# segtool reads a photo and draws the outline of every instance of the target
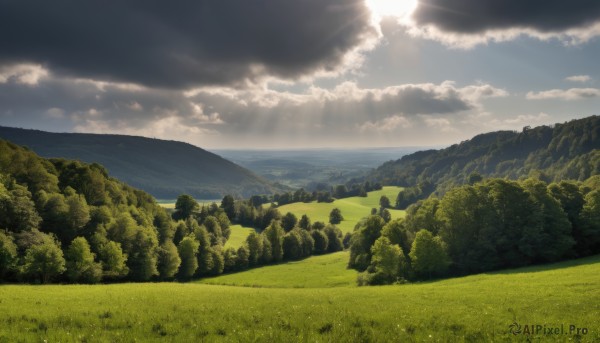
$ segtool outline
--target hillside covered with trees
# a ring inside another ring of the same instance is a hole
[[[538,179],[530,178],[519,181],[500,179],[490,179],[450,189],[442,198],[433,196],[409,207],[405,218],[386,223],[380,216],[372,216],[364,219],[357,225],[350,239],[350,257],[348,266],[361,272],[358,279],[359,285],[383,284],[435,278],[447,276],[472,274],[600,254],[600,176],[595,176],[583,182],[569,181],[548,184]]]
[[[248,170],[212,153],[187,143],[131,136],[116,135],[63,133],[55,133],[4,127],[0,127],[0,138],[28,147],[42,157],[71,159],[89,163],[97,163],[105,167],[112,176],[134,187],[144,190],[159,199],[174,199],[181,194],[189,194],[199,199],[219,199],[228,194],[241,197],[248,197],[255,194],[270,194],[287,190],[287,188],[272,184]]]
[[[254,207],[250,201],[235,201],[231,195],[226,195],[220,205],[201,206],[189,195],[179,195],[173,214],[169,213],[157,204],[152,196],[110,177],[106,169],[100,165],[62,159],[43,159],[30,150],[0,139],[0,282],[56,282],[94,283],[106,281],[184,280],[246,269],[255,266],[302,258],[312,255],[343,250],[342,233],[336,226],[317,222],[311,224],[308,217],[298,220],[289,215],[282,217],[276,208]],[[251,233],[244,244],[237,249],[224,247],[230,235],[230,218],[237,222],[248,221],[260,231]]]
[[[521,132],[501,131],[478,135],[471,139],[444,149],[423,151],[408,155],[398,160],[385,163],[367,176],[366,180],[383,184],[407,187],[399,196],[397,203],[399,208],[405,208],[417,200],[425,198],[435,190],[441,195],[453,187],[459,185],[473,183],[487,177],[518,179],[524,177],[533,176],[548,182],[571,179],[583,181],[591,176],[600,174],[600,117],[593,116],[547,127],[543,126],[534,128],[526,127]]]

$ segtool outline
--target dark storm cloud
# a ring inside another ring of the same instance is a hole
[[[131,82],[155,87],[182,88],[198,85],[244,83],[267,75],[288,78],[292,78],[322,70],[330,71],[337,68],[347,53],[358,46],[374,33],[369,21],[369,13],[363,0],[307,0],[295,1],[273,0],[186,0],[169,2],[154,0],[122,0],[108,3],[100,0],[79,1],[73,0],[40,1],[32,0],[0,0],[0,64],[21,63],[40,63],[57,75],[124,82]]]
[[[492,30],[516,28],[528,28],[540,32],[556,32],[586,26],[600,20],[600,1],[594,0],[419,0],[419,5],[413,16],[418,25],[433,25],[444,31],[460,33],[477,33]]]

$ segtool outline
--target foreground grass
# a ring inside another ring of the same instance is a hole
[[[261,288],[169,283],[123,284],[90,286],[66,285],[40,286],[0,285],[0,342],[38,341],[61,342],[88,341],[101,342],[141,340],[145,341],[318,342],[447,342],[562,341],[600,342],[600,257],[595,257],[574,262],[418,284],[377,287],[301,288]],[[521,325],[576,326],[589,329],[586,335],[556,335],[512,336],[508,326],[515,321]]]
[[[310,217],[312,222],[319,221],[328,223],[330,212],[335,208],[339,208],[345,220],[337,225],[344,233],[348,232],[352,232],[357,222],[364,217],[370,215],[372,208],[379,208],[379,200],[382,195],[387,195],[393,205],[398,193],[403,188],[390,186],[378,191],[369,192],[367,197],[353,197],[336,200],[331,203],[319,203],[315,202],[307,203],[297,203],[287,204],[278,208],[282,215],[288,212],[294,213],[299,218],[304,214]],[[406,215],[404,210],[390,210],[393,219],[402,218]]]
[[[349,258],[349,252],[339,252],[336,253],[318,256],[313,256],[304,260],[257,268],[242,272],[219,276],[200,280],[199,282],[209,284],[260,287],[303,288],[336,287],[355,287],[357,271],[345,269]]]

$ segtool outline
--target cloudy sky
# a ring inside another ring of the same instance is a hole
[[[171,2],[152,0],[122,0],[109,4],[102,0],[72,1],[0,0],[0,125],[63,132],[120,133],[186,141],[205,148],[275,148],[447,145],[466,139],[478,133],[556,123],[600,113],[600,1],[578,0],[186,0]]]

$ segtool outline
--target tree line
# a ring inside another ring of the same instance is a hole
[[[463,275],[582,257],[600,253],[600,176],[594,176],[583,182],[575,181],[563,181],[549,184],[539,179],[530,178],[519,181],[512,181],[504,179],[489,179],[450,189],[441,199],[433,196],[409,206],[406,218],[386,222],[379,216],[371,216],[358,223],[350,239],[350,257],[348,266],[361,272],[357,280],[360,285],[393,283],[447,276]]]
[[[336,226],[319,222],[312,223],[306,215],[299,220],[291,213],[282,216],[275,207],[252,206],[251,201],[237,202],[230,196],[225,196],[220,205],[200,206],[190,195],[183,195],[178,198],[175,211],[171,214],[157,204],[152,196],[109,177],[103,166],[62,159],[42,159],[30,150],[0,139],[0,282],[31,282],[35,283],[64,282],[84,283],[186,279],[244,269],[254,266],[336,251],[343,249],[342,233]],[[224,247],[230,235],[231,220],[242,223],[251,222],[258,230],[250,235],[243,246],[236,248]]]
[[[266,204],[275,203],[279,206],[293,203],[302,202],[308,203],[315,201],[322,203],[330,203],[337,199],[359,196],[366,197],[368,192],[382,189],[382,183],[372,183],[367,181],[360,183],[351,183],[347,185],[342,184],[334,186],[327,186],[323,185],[317,190],[310,192],[302,188],[292,192],[278,193],[271,195],[255,195],[249,198],[249,205],[256,207]]]

